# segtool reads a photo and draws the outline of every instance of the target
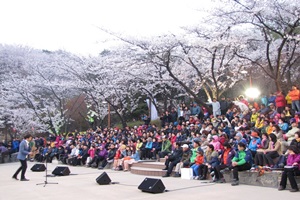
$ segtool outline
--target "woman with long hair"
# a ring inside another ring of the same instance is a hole
[[[270,140],[268,149],[264,150],[264,160],[266,167],[273,167],[275,163],[274,164],[274,159],[278,157],[282,154],[281,148],[281,144],[279,140],[277,140],[277,138],[275,134],[271,133],[269,136],[269,140]]]

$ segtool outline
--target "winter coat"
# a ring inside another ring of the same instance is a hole
[[[299,100],[300,96],[300,92],[297,88],[296,90],[291,90],[288,94],[290,97],[292,101],[296,101]]]
[[[298,163],[298,168],[300,171],[300,154],[292,154],[294,155],[289,154],[287,160],[287,166],[292,166],[294,162],[295,163]]]
[[[226,149],[221,155],[220,163],[223,164],[225,164],[225,161],[227,166],[231,166],[232,160],[234,157],[236,153],[234,149],[232,148],[228,149]],[[225,160],[226,158],[226,162]]]
[[[233,157],[232,162],[237,162],[237,164],[238,166],[243,165],[247,163],[250,163],[248,164],[252,165],[253,161],[251,152],[249,150],[246,150],[242,151],[237,151],[237,154],[236,152],[234,159]]]
[[[278,95],[280,96],[276,96],[275,103],[276,103],[276,107],[285,107],[286,103],[285,97],[282,95]]]

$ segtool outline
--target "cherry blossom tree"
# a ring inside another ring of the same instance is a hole
[[[248,29],[248,34],[244,34],[243,41],[245,45],[245,48],[236,50],[236,53],[239,57],[244,59],[248,62],[250,66],[258,68],[263,72],[266,77],[271,79],[276,87],[277,90],[282,90],[283,85],[290,85],[297,80],[299,68],[300,54],[299,40],[300,36],[300,19],[299,15],[300,11],[299,6],[297,1],[271,0],[229,0],[225,1],[221,0],[222,6],[215,11],[215,15],[224,22],[224,25],[233,28],[244,29]]]

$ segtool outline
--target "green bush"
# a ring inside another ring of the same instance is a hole
[[[127,126],[131,127],[143,125],[144,123],[144,121],[129,121],[131,122],[127,122]],[[161,128],[161,123],[159,119],[155,120],[154,120],[149,123],[154,124],[157,126],[155,127]],[[114,127],[117,127],[122,128],[122,124],[120,123],[116,123]]]

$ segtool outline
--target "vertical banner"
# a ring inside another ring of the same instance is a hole
[[[157,110],[153,103],[150,104],[150,99],[146,99],[146,104],[147,102],[148,109],[150,109],[151,116],[149,117],[151,117],[151,121],[154,120],[158,119],[159,118]],[[154,100],[156,104],[156,99],[154,99]]]

